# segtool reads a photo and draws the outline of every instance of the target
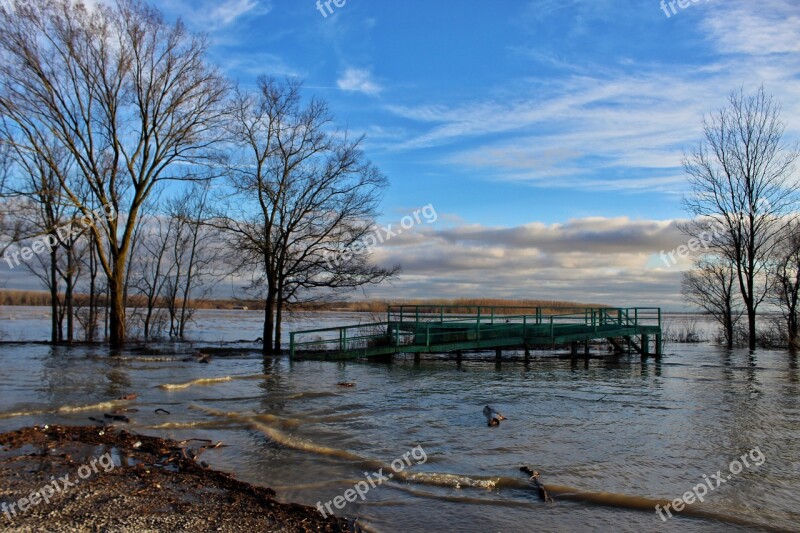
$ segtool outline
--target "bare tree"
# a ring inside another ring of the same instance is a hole
[[[111,7],[101,4],[89,9],[75,0],[15,0],[0,7],[0,113],[31,138],[53,134],[74,160],[77,172],[90,192],[91,205],[100,205],[124,216],[106,218],[91,228],[97,242],[106,243],[96,248],[99,263],[108,280],[110,300],[110,343],[115,346],[125,342],[125,303],[124,282],[139,211],[159,181],[174,179],[195,179],[197,165],[207,160],[218,133],[228,86],[223,77],[205,62],[206,40],[188,33],[182,23],[169,24],[156,9],[136,0],[120,0]],[[91,211],[71,183],[61,182],[63,194],[87,217]]]
[[[800,298],[800,224],[795,223],[788,227],[775,252],[774,271],[772,275],[773,283],[772,291],[773,301],[781,311],[786,324],[786,330],[789,346],[794,349],[800,345],[798,317],[798,305]]]
[[[175,269],[167,281],[165,293],[167,306],[170,316],[170,335],[184,339],[187,324],[192,320],[198,301],[211,293],[220,278],[218,264],[223,254],[222,243],[218,230],[208,223],[211,217],[210,200],[210,181],[194,184],[167,204],[167,213],[175,229],[171,252],[171,256]]]
[[[19,204],[11,188],[12,175],[14,164],[12,153],[12,145],[0,139],[0,256],[4,256],[10,246],[19,239],[21,231],[20,224],[20,219],[16,215]]]
[[[682,283],[682,293],[687,300],[707,312],[722,326],[723,334],[726,344],[729,349],[733,347],[735,336],[735,327],[742,315],[742,310],[738,303],[737,296],[738,292],[735,288],[737,277],[735,267],[725,258],[704,257],[698,260],[694,268],[684,273]]]
[[[728,259],[734,267],[739,289],[748,319],[748,340],[750,349],[755,349],[757,309],[767,296],[769,287],[768,266],[779,236],[792,220],[797,206],[798,183],[794,176],[794,164],[800,154],[796,145],[787,145],[783,140],[784,124],[780,119],[780,106],[761,89],[753,96],[745,96],[742,91],[731,93],[727,106],[705,120],[703,142],[683,160],[692,191],[685,200],[686,208],[697,218],[683,230],[697,238],[710,222],[721,226],[710,246],[715,253]]]
[[[282,311],[305,291],[336,291],[381,282],[394,272],[368,264],[368,249],[354,246],[371,230],[380,196],[387,182],[384,176],[366,159],[360,147],[361,139],[350,140],[346,133],[333,130],[331,116],[325,103],[315,99],[304,104],[300,96],[300,83],[293,81],[280,82],[261,77],[256,94],[237,93],[230,134],[240,148],[240,158],[229,166],[230,183],[234,193],[235,207],[217,221],[230,232],[235,248],[243,254],[243,269],[253,272],[252,288],[262,289],[265,302],[263,349],[265,353],[280,352]],[[346,252],[347,261],[326,261],[326,254],[338,254]]]
[[[16,235],[16,240],[32,245],[8,255],[7,260],[10,266],[17,266],[21,263],[49,289],[51,303],[51,342],[72,342],[74,333],[73,311],[74,305],[74,292],[79,264],[75,255],[77,243],[85,232],[80,221],[79,211],[62,197],[60,182],[69,180],[72,164],[68,154],[50,137],[46,139],[17,138],[7,122],[3,121],[0,125],[2,136],[11,141],[8,145],[11,149],[9,157],[13,158],[17,174],[13,184],[7,186],[13,195],[27,201],[18,204]],[[37,142],[37,151],[25,149],[27,142]],[[63,330],[65,318],[67,323],[67,335]],[[63,299],[60,293],[63,285]]]
[[[131,283],[136,295],[144,299],[145,308],[141,317],[142,334],[145,339],[160,335],[166,322],[166,314],[163,310],[163,300],[166,285],[175,266],[167,253],[171,246],[171,242],[174,238],[174,225],[171,220],[155,214],[144,225],[147,229],[145,235],[138,239],[138,249],[131,257],[132,263],[129,269],[133,278]]]

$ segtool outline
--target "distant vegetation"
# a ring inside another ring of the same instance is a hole
[[[439,299],[417,300],[375,300],[356,302],[345,302],[332,306],[341,309],[358,312],[385,312],[388,305],[419,305],[428,307],[455,306],[447,311],[453,313],[463,313],[474,312],[474,307],[503,307],[507,309],[497,309],[497,314],[519,314],[522,308],[541,307],[544,314],[551,314],[589,307],[609,307],[603,304],[591,304],[562,301],[527,299],[523,300],[491,299],[465,299]]]
[[[294,305],[292,309],[298,311],[308,310],[380,313],[387,311],[387,305],[421,305],[434,307],[443,306],[456,306],[448,311],[454,313],[466,313],[476,306],[487,307],[502,307],[507,309],[498,309],[497,314],[510,314],[519,313],[521,308],[540,307],[545,315],[587,307],[609,307],[603,304],[598,304],[529,299],[521,300],[491,299],[432,299],[428,300],[383,300],[314,302]],[[44,291],[0,290],[0,306],[50,306],[50,292]],[[263,310],[264,302],[260,300],[214,299],[192,301],[192,307],[198,309],[234,309],[246,307],[251,310]],[[129,300],[132,308],[146,306],[144,297],[138,302],[136,296],[130,296]],[[82,306],[89,296],[78,294],[75,299],[78,306]]]

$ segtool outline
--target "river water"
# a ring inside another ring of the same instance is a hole
[[[800,360],[782,351],[729,351],[710,345],[667,345],[664,360],[641,363],[638,357],[573,362],[540,353],[527,363],[518,356],[497,366],[490,355],[466,358],[460,365],[451,360],[398,357],[391,363],[292,361],[285,357],[264,359],[256,355],[213,358],[208,366],[180,360],[192,348],[160,345],[157,351],[110,357],[99,347],[61,348],[38,344],[0,344],[0,431],[44,423],[83,424],[116,408],[132,408],[130,430],[174,439],[205,438],[227,445],[201,455],[213,468],[234,472],[239,479],[274,488],[282,501],[324,506],[329,500],[335,513],[357,518],[366,529],[383,532],[434,531],[669,531],[768,530],[800,531]],[[260,317],[257,312],[201,311],[193,336],[206,342],[252,339],[260,334]],[[41,340],[47,337],[47,310],[35,308],[0,308],[0,337],[4,340]],[[347,314],[317,313],[294,316],[286,331],[368,320]],[[693,489],[705,499],[687,506],[695,516],[659,517],[653,505],[681,497]],[[555,502],[543,503],[519,468],[526,464],[539,471]],[[481,411],[489,403],[508,418],[499,427],[489,428]],[[108,403],[131,392],[140,394],[135,401]],[[365,499],[347,489],[359,486]]]

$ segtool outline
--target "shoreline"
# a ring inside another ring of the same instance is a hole
[[[233,475],[208,468],[200,458],[202,451],[223,445],[200,440],[176,441],[136,434],[111,427],[73,426],[30,426],[0,435],[0,531],[90,531],[107,530],[127,532],[162,530],[244,532],[263,531],[322,532],[361,532],[361,528],[352,520],[331,516],[324,519],[314,507],[276,501],[274,490],[239,481]]]

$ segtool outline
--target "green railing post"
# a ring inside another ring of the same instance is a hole
[[[290,357],[294,357],[295,353],[295,334],[294,332],[290,332]]]
[[[419,321],[419,306],[416,306],[415,309],[416,314],[415,315],[415,321],[418,325]]]
[[[340,332],[340,351],[344,352],[346,349],[347,338],[346,329],[341,327]]]
[[[427,324],[426,329],[426,347],[429,348],[430,348],[430,324]]]
[[[443,312],[444,306],[440,306],[440,323],[443,323]]]

